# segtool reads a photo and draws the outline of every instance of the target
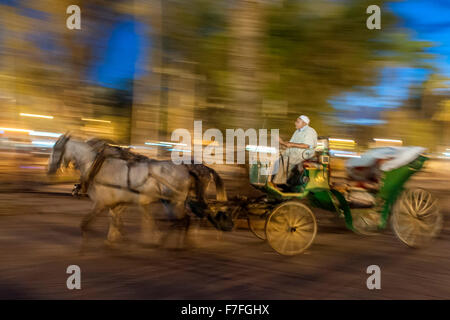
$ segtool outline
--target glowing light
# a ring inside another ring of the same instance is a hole
[[[107,123],[111,123],[111,121],[105,120],[96,119],[88,118],[81,118],[81,120],[86,121],[94,122]]]
[[[187,146],[187,144],[182,143],[168,142],[160,142],[158,143],[165,144],[174,145]]]
[[[375,138],[372,140],[379,142],[389,142],[398,143],[402,144],[403,142],[402,140],[390,139]]]
[[[277,153],[277,149],[273,147],[262,146],[252,145],[247,145],[246,148],[246,150],[253,152],[270,153]]]
[[[32,136],[37,136],[50,137],[57,138],[61,136],[63,134],[61,133],[44,132],[40,131],[32,131],[28,134]]]
[[[357,152],[355,152],[344,150],[340,150],[330,149],[330,153],[334,154],[335,153],[353,154],[357,154]]]
[[[339,142],[343,142],[355,144],[355,141],[350,139],[343,139],[333,138],[329,138],[329,141]]]
[[[159,146],[168,147],[172,147],[172,145],[171,144],[157,143],[149,142],[145,142],[146,145]]]
[[[361,156],[352,154],[337,153],[333,156],[338,157],[354,158],[361,158]]]
[[[51,148],[56,143],[53,141],[37,140],[33,140],[32,143],[33,145],[43,147],[47,147]]]
[[[21,113],[20,112],[20,116],[29,117],[43,118],[48,119],[52,119],[55,117],[51,116],[35,114]]]
[[[191,151],[192,150],[188,150],[178,149],[172,148],[167,150],[177,152],[183,152],[190,153]]]
[[[0,128],[0,130],[6,131],[17,132],[21,132],[28,133],[32,131],[32,130],[23,129],[13,128]]]
[[[343,150],[339,150],[331,149],[330,152],[331,155],[335,157],[347,157],[360,158],[360,157],[357,152],[347,151]]]

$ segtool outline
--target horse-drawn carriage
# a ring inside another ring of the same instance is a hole
[[[327,139],[321,139],[319,150],[305,150],[303,163],[296,183],[288,190],[271,183],[272,162],[251,164],[249,170],[250,183],[265,194],[259,198],[227,200],[222,180],[214,170],[203,165],[178,166],[169,161],[157,161],[133,154],[128,151],[109,146],[100,140],[102,148],[93,147],[93,142],[73,138],[69,135],[62,135],[56,143],[49,161],[49,173],[55,173],[60,166],[73,162],[80,171],[81,178],[88,195],[94,203],[93,210],[84,217],[81,226],[84,231],[90,222],[102,211],[108,209],[111,215],[108,242],[120,240],[123,223],[121,218],[122,208],[128,204],[139,204],[145,216],[149,214],[147,208],[152,202],[164,200],[170,207],[171,214],[179,220],[185,220],[187,231],[189,218],[184,207],[188,202],[193,212],[208,219],[217,229],[228,231],[233,227],[232,219],[243,215],[247,217],[250,230],[260,239],[266,239],[273,249],[282,255],[293,255],[301,253],[312,244],[317,232],[317,221],[310,207],[317,207],[336,212],[344,221],[347,228],[361,234],[374,234],[385,229],[390,219],[394,231],[400,240],[412,247],[425,246],[438,235],[442,227],[442,217],[438,209],[437,202],[429,192],[421,189],[405,189],[404,185],[413,174],[421,170],[427,158],[421,154],[425,149],[415,147],[405,148],[385,148],[373,149],[360,158],[349,161],[347,167],[350,179],[347,183],[339,185],[330,183],[330,158]],[[207,202],[204,196],[207,185],[211,179],[216,182],[217,200]],[[191,199],[192,187],[196,196]]]
[[[230,211],[234,217],[244,210],[248,218],[249,227],[255,236],[268,242],[273,249],[282,255],[295,255],[303,252],[312,244],[317,232],[317,222],[311,207],[316,207],[336,212],[344,221],[347,228],[360,234],[374,234],[386,229],[389,219],[395,234],[400,240],[410,247],[423,247],[439,234],[442,227],[442,218],[437,205],[437,200],[426,190],[414,188],[405,190],[405,184],[412,175],[421,170],[427,158],[421,154],[425,149],[415,147],[393,148],[380,148],[371,150],[360,158],[348,161],[347,166],[350,180],[339,185],[330,183],[330,158],[327,139],[323,137],[320,141],[321,147],[312,154],[305,153],[307,160],[303,162],[298,183],[287,190],[273,184],[270,178],[272,163],[261,163],[251,164],[249,168],[249,181],[255,187],[264,192],[265,196],[257,199],[249,199],[236,206],[231,205]],[[379,180],[375,182],[377,173]]]

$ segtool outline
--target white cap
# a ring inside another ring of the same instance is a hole
[[[310,121],[309,117],[308,117],[305,115],[300,115],[302,116],[297,117],[302,120],[307,124],[309,125]]]

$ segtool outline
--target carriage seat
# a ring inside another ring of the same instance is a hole
[[[365,167],[362,166],[360,167],[347,168],[347,178],[348,176],[347,183],[352,187],[365,189],[369,191],[374,191],[379,190],[381,182],[381,178],[382,174],[380,170],[380,165],[381,161],[379,159],[374,165]]]

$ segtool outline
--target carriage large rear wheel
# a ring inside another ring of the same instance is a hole
[[[428,191],[417,188],[404,190],[393,207],[391,221],[393,229],[397,237],[408,246],[418,248],[423,247],[429,244],[431,240],[438,236],[442,228],[443,219],[438,207],[437,201]]]
[[[290,200],[279,205],[271,212],[266,221],[265,231],[268,242],[274,250],[283,255],[294,255],[299,254],[306,250],[313,242],[317,232],[317,223],[314,214],[307,206],[300,202],[295,200]]]

